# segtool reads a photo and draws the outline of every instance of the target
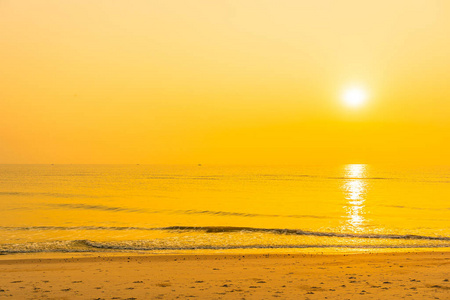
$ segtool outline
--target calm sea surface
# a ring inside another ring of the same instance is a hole
[[[304,251],[401,251],[415,249],[450,249],[450,167],[433,167],[399,168],[354,164],[328,167],[253,167],[114,165],[0,165],[0,253],[128,251],[142,251],[152,253],[165,253],[223,251]]]

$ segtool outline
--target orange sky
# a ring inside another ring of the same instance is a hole
[[[295,164],[321,162],[356,163],[393,162],[450,164],[450,2],[425,0],[385,1],[281,1],[86,1],[39,1],[1,0],[0,8],[0,163],[142,163]],[[367,103],[359,108],[348,108],[342,103],[341,95],[345,89],[355,85],[365,88],[369,96]]]

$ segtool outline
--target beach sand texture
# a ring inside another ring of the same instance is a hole
[[[420,252],[414,253],[343,254],[332,255],[308,254],[273,254],[211,255],[173,255],[143,256],[132,254],[124,256],[113,256],[106,254],[90,257],[77,256],[68,258],[54,257],[54,255],[24,256],[5,256],[0,259],[0,298],[21,299],[183,299],[188,298],[211,299],[386,299],[400,298],[421,299],[450,299],[450,252]]]

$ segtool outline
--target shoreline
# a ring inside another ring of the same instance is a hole
[[[137,251],[92,251],[80,252],[76,251],[72,252],[37,252],[15,253],[0,253],[0,265],[7,261],[32,261],[36,260],[39,261],[46,260],[51,261],[55,260],[80,259],[114,258],[127,257],[138,257],[148,259],[152,259],[176,257],[185,257],[183,258],[195,257],[205,259],[209,257],[240,257],[244,256],[248,258],[253,257],[268,256],[277,257],[316,256],[320,257],[333,256],[349,256],[353,255],[358,256],[386,255],[407,254],[413,255],[438,253],[444,255],[448,253],[450,256],[450,248],[444,247],[440,248],[394,248],[378,249],[374,248],[357,251],[353,249],[338,248],[334,251],[289,251],[290,249],[281,249],[287,251],[281,252],[279,248],[271,249],[264,248],[262,249],[232,249],[233,251],[214,250],[192,251],[157,252]]]
[[[319,254],[303,253],[281,254],[270,253],[262,254],[160,254],[112,253],[76,253],[58,253],[8,255],[0,256],[0,297],[27,299],[34,298],[83,299],[138,299],[159,298],[163,299],[188,298],[241,299],[283,298],[288,299],[351,299],[360,298],[369,299],[392,298],[436,298],[444,299],[450,297],[450,251],[421,251],[414,252],[365,253],[359,254]]]

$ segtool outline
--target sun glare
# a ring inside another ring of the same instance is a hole
[[[365,90],[361,88],[353,87],[355,88],[346,89],[343,95],[343,99],[346,105],[350,107],[358,107],[364,104],[367,99],[367,95]]]

